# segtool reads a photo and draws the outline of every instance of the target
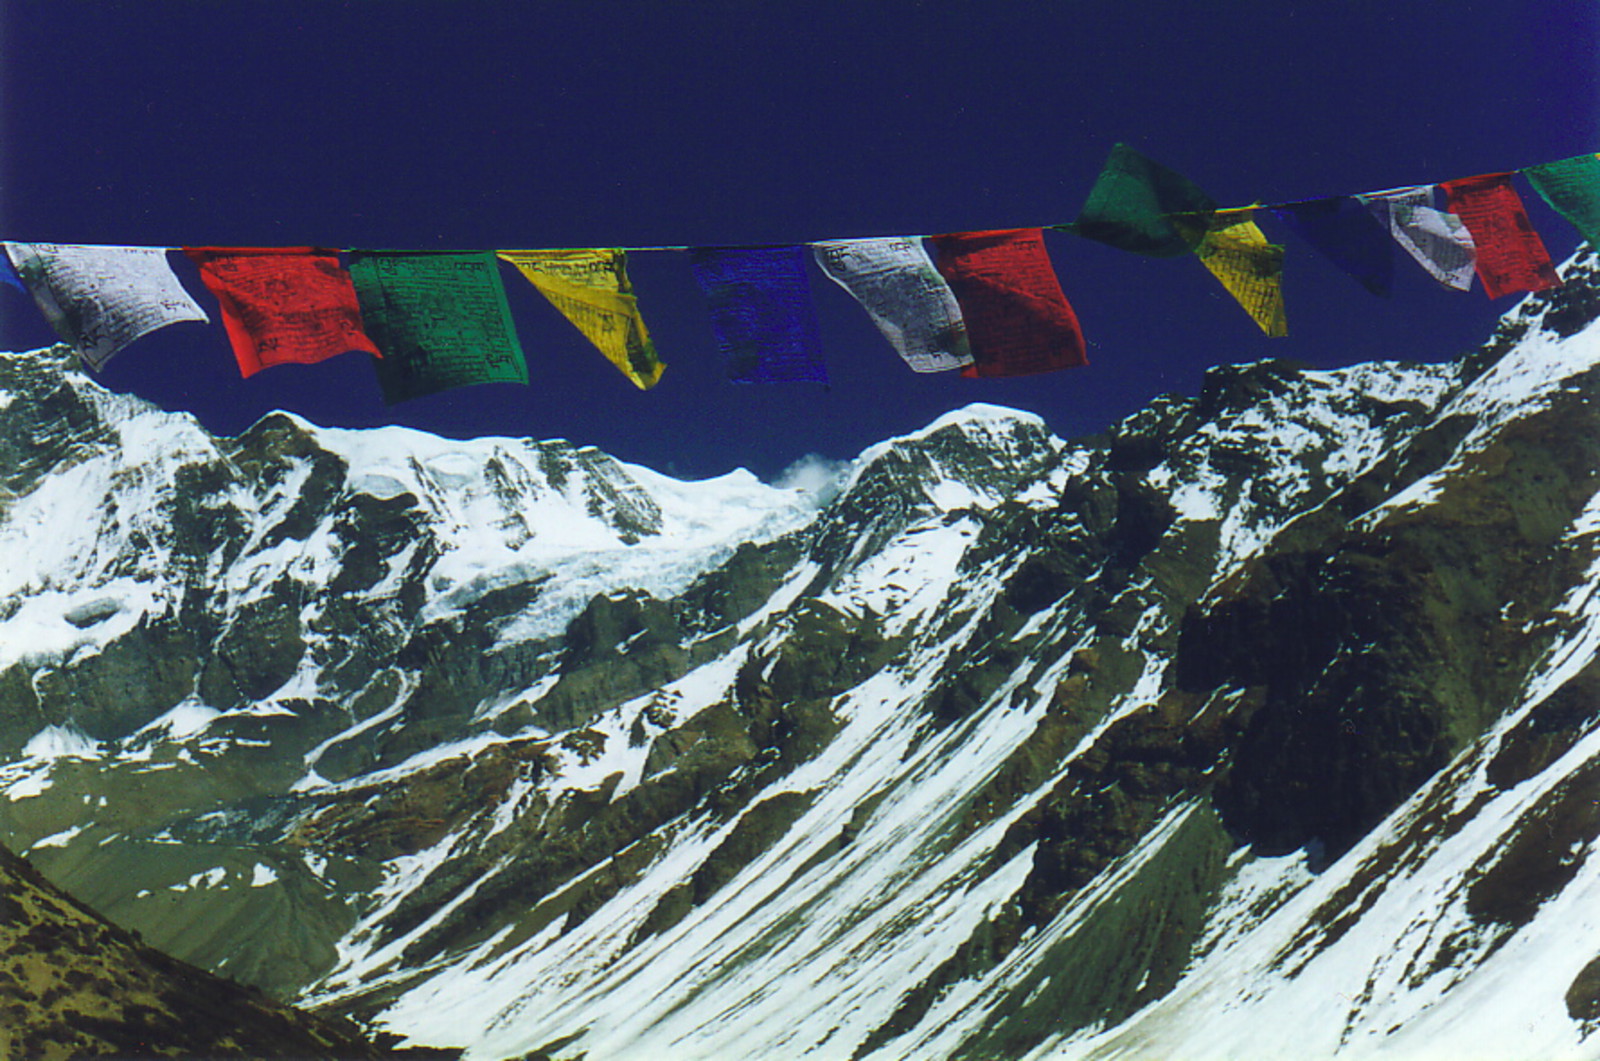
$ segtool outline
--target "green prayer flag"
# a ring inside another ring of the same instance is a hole
[[[1591,246],[1600,251],[1600,155],[1583,155],[1567,159],[1529,167],[1523,171],[1531,184],[1552,207],[1578,229]]]
[[[1154,256],[1173,257],[1194,251],[1209,228],[1217,204],[1189,180],[1122,143],[1115,145],[1075,224],[1062,226],[1083,236],[1125,250]]]
[[[350,269],[366,330],[383,356],[374,364],[386,403],[392,404],[453,388],[488,382],[528,383],[526,363],[515,333],[494,253],[351,252]]]

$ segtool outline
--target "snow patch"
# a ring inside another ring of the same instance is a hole
[[[97,758],[100,754],[100,744],[75,728],[55,725],[47,725],[26,742],[22,749],[22,755],[27,758],[52,760],[62,758]]]
[[[169,886],[169,891],[182,892],[194,889],[207,889],[214,888],[222,884],[228,875],[226,867],[218,866],[191,875],[186,881]]]
[[[82,833],[86,827],[80,824],[42,838],[34,842],[29,849],[30,851],[51,847],[64,848],[76,837]]]

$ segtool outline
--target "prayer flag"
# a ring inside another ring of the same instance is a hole
[[[1472,235],[1476,251],[1476,271],[1489,298],[1522,291],[1537,291],[1560,285],[1561,280],[1511,181],[1512,173],[1497,173],[1453,180],[1439,185],[1446,193],[1448,210],[1460,218]]]
[[[528,383],[527,370],[492,253],[370,252],[352,252],[350,270],[366,329],[384,356],[374,363],[386,403],[392,404],[461,386],[494,382]]]
[[[658,358],[640,313],[627,270],[625,252],[619,249],[501,250],[499,257],[513,265],[639,389],[648,389],[658,381],[665,367]]]
[[[1600,155],[1585,155],[1535,166],[1522,171],[1532,185],[1551,206],[1575,227],[1595,249],[1600,250]]]
[[[1288,334],[1281,284],[1283,248],[1270,243],[1251,217],[1252,210],[1219,212],[1215,215],[1213,229],[1206,234],[1197,251],[1201,261],[1250,315],[1266,335],[1277,338]]]
[[[966,377],[1018,376],[1087,365],[1084,341],[1075,312],[1064,295],[1049,260],[1039,228],[959,233],[931,237],[939,270],[953,290],[963,314],[975,363],[961,370]]]
[[[27,289],[16,272],[7,255],[0,255],[0,281],[14,287],[20,292],[27,294]]]
[[[821,270],[855,298],[891,345],[915,372],[939,372],[974,363],[961,311],[953,292],[935,267],[919,240],[907,236],[820,242],[812,246]]]
[[[1146,157],[1127,144],[1116,143],[1077,220],[1067,228],[1083,236],[1125,250],[1161,257],[1181,256],[1195,249],[1206,230],[1217,204],[1190,180]]]
[[[1358,197],[1369,206],[1378,220],[1388,228],[1393,238],[1420,264],[1442,284],[1463,291],[1470,288],[1476,256],[1472,234],[1457,216],[1432,207],[1433,186],[1419,186],[1366,194]]]
[[[205,312],[186,292],[169,266],[164,249],[151,247],[87,246],[36,243],[5,243],[7,255],[47,321],[62,338],[73,345],[83,360],[98,371],[127,344],[160,328],[183,321],[208,322]]]
[[[336,253],[309,248],[235,248],[193,247],[183,251],[198,268],[202,281],[218,300],[224,324],[242,376],[248,377],[265,368],[288,363],[315,363],[348,351],[379,352],[362,329],[361,315],[350,276],[339,263]]]
[[[1388,296],[1392,291],[1393,267],[1393,243],[1386,229],[1358,199],[1350,196],[1339,196],[1288,204],[1273,210],[1274,215],[1287,224],[1309,243],[1375,295]]]
[[[751,248],[697,248],[691,251],[692,270],[708,301],[713,330],[725,358],[730,379],[740,382],[826,381],[815,314],[804,269],[804,251],[798,246]]]

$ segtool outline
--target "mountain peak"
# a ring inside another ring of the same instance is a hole
[[[968,425],[992,430],[997,425],[1029,424],[1042,427],[1043,420],[1035,414],[990,403],[974,402],[941,415],[920,431],[914,432],[912,436],[926,436],[951,426]]]
[[[1594,396],[1600,292],[1588,254],[1569,264],[1567,287],[1523,301],[1484,350],[1454,365],[1378,362],[1320,371],[1278,360],[1215,369],[1197,396],[1166,396],[1097,437],[1063,442],[1032,415],[975,404],[865,451],[832,501],[735,475],[687,484],[568,443],[331,430],[279,415],[228,441],[134,412],[43,384],[0,409],[0,432],[22,454],[36,422],[61,462],[29,464],[0,513],[0,830],[45,872],[181,957],[424,1043],[468,1047],[472,1057],[911,1057],[1361,1055],[1424,1044],[1465,1051],[1581,1055],[1597,1028],[1600,941],[1576,914],[1598,902],[1594,792],[1600,437]]]
[[[992,404],[974,403],[942,415],[922,429],[873,445],[860,454],[840,493],[850,504],[877,497],[884,491],[916,490],[930,503],[949,510],[973,504],[988,506],[1007,495],[1018,482],[1043,470],[1062,446],[1037,415]]]

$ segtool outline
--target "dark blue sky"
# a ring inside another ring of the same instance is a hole
[[[1082,0],[1071,2],[492,2],[488,0],[224,0],[0,0],[0,237],[87,243],[463,248],[752,243],[1054,224],[1073,219],[1112,143],[1123,139],[1192,178],[1225,205],[1356,192],[1504,170],[1600,149],[1600,6],[1589,0],[1257,2]],[[530,367],[532,387],[478,387],[386,408],[361,354],[239,379],[220,326],[178,325],[133,344],[101,378],[230,431],[281,405],[328,424],[402,423],[447,433],[564,437],[690,477],[744,465],[768,477],[808,451],[839,458],[975,399],[1036,410],[1062,435],[1090,433],[1163,391],[1193,392],[1206,365],[1280,355],[1327,367],[1376,357],[1449,358],[1477,343],[1514,300],[1444,291],[1403,258],[1393,299],[1376,299],[1266,218],[1268,235],[1287,244],[1288,339],[1267,340],[1195,260],[1147,260],[1065,235],[1050,236],[1051,257],[1090,342],[1091,367],[1044,377],[981,381],[907,371],[850,299],[819,274],[812,277],[833,386],[727,383],[684,256],[639,253],[632,266],[642,307],[669,371],[655,391],[638,393],[509,268],[504,276]],[[0,347],[33,347],[52,340],[25,297],[0,291]],[[1536,222],[1559,261],[1578,236],[1522,187]],[[209,311],[214,306],[182,262],[178,270]]]

